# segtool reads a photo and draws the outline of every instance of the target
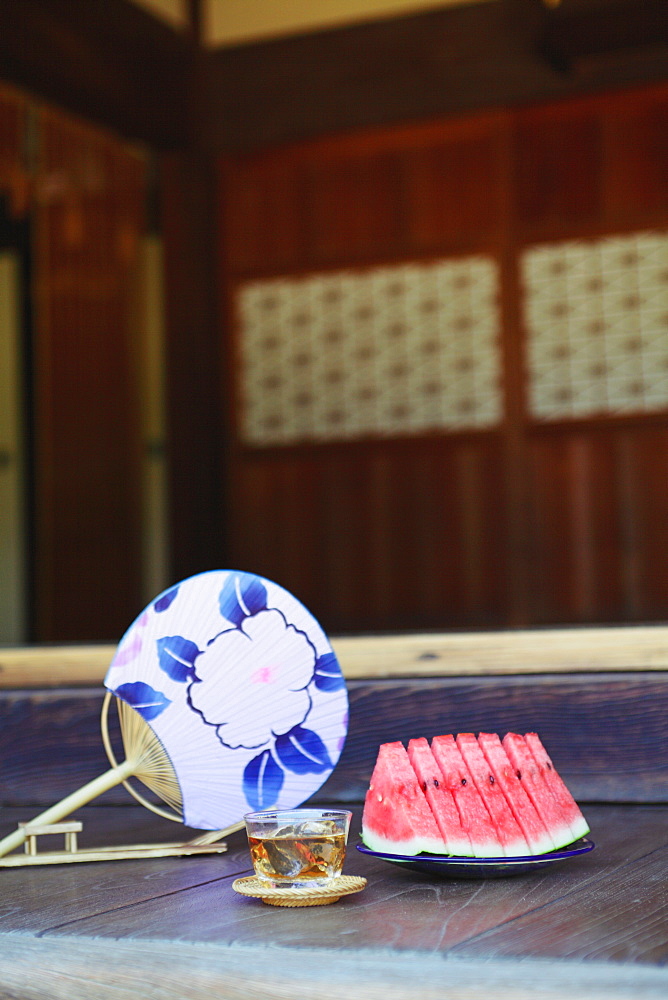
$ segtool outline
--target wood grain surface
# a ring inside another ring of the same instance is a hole
[[[332,636],[331,641],[346,678],[463,675],[563,673],[647,670],[668,670],[668,627],[660,625],[632,626],[619,627],[538,629],[477,632],[447,632]],[[101,684],[117,647],[109,644],[87,645],[83,644],[0,648],[0,688],[64,687]]]
[[[367,877],[367,889],[330,907],[305,910],[269,907],[233,893],[232,880],[250,868],[244,833],[229,837],[229,853],[218,858],[164,859],[84,865],[56,869],[3,871],[0,910],[0,997],[122,1000],[126,997],[177,998],[236,997],[329,1000],[342,995],[393,1000],[424,998],[534,997],[543,1000],[577,996],[586,1000],[659,1000],[668,990],[668,918],[662,874],[668,861],[668,808],[664,806],[596,806],[586,810],[596,847],[591,853],[534,873],[498,879],[432,879],[357,853],[360,808],[356,806],[345,872]],[[86,807],[79,816],[93,835],[147,835],[156,818],[141,819],[142,810],[135,806],[124,809]],[[0,814],[0,836],[18,816],[13,811]]]
[[[546,675],[348,680],[350,717],[347,741],[337,766],[323,788],[323,794],[336,801],[354,802],[363,799],[380,743],[452,732],[538,731],[575,796],[584,801],[631,802],[668,802],[668,671],[600,674]],[[0,691],[0,805],[48,805],[101,774],[108,766],[100,734],[101,689]],[[102,795],[101,803],[129,803],[130,795],[120,786]]]

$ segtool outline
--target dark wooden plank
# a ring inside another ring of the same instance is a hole
[[[666,707],[668,675],[643,682],[631,675],[613,678],[508,677],[499,685],[494,678],[440,679],[435,683],[420,681],[349,682],[351,717],[348,739],[338,765],[321,793],[353,800],[364,795],[380,743],[461,731],[539,732],[575,797],[583,801],[666,802],[668,791]]]
[[[636,225],[645,218],[650,227],[656,226],[658,219],[665,219],[668,212],[668,193],[665,174],[665,164],[668,159],[668,96],[659,93],[654,98],[638,103],[631,91],[614,111],[603,118],[608,161],[615,164],[614,170],[607,171],[604,180],[604,194],[606,205],[606,214],[612,224],[623,226]]]
[[[660,468],[668,447],[668,435],[661,423],[641,422],[627,424],[560,424],[549,429],[534,425],[529,432],[529,517],[527,526],[531,543],[531,620],[537,622],[646,621],[666,617],[666,566],[657,555],[665,544],[667,500]]]
[[[618,902],[626,880],[636,884],[668,851],[665,807],[652,811],[645,807],[598,807],[593,814],[600,818],[597,832],[600,842],[595,851],[554,868],[504,879],[454,879],[436,880],[366,857],[353,849],[358,837],[354,831],[344,871],[369,878],[366,890],[343,904],[317,910],[309,921],[308,947],[352,952],[369,949],[437,953],[484,951],[490,935],[510,937],[510,927],[525,921],[528,927],[549,925],[552,912],[559,915],[567,904],[590,900],[591,939],[598,940],[602,951],[610,934],[605,925],[613,924],[617,935],[624,926]],[[273,948],[303,949],[304,945],[304,916],[297,910],[279,911],[236,896],[229,880],[202,879],[193,888],[145,899],[136,905],[110,907],[97,915],[86,916],[65,927],[52,927],[51,934],[138,940],[143,939],[208,942],[234,941],[235,946],[256,946],[259,940],[271,940]],[[517,941],[513,955],[525,959],[549,957],[564,958],[569,956],[537,932]],[[651,901],[655,932],[646,926],[645,942],[655,947],[661,928],[656,906],[662,902],[662,885],[655,880],[644,892],[644,902]],[[635,932],[626,925],[628,948],[624,961],[662,963],[664,952],[659,948],[649,955],[636,942]],[[356,807],[353,831],[359,829],[360,810]],[[623,822],[628,810],[632,820]]]
[[[554,1000],[567,994],[601,1000],[659,1000],[668,983],[665,961],[665,904],[661,877],[642,885],[643,876],[652,876],[668,850],[665,806],[594,806],[589,812],[597,847],[592,853],[540,872],[503,879],[474,880],[434,879],[367,858],[354,851],[361,808],[356,807],[346,872],[368,877],[367,889],[332,906],[306,910],[269,907],[232,892],[230,869],[247,855],[243,834],[236,835],[234,852],[221,858],[106,863],[31,872],[4,871],[0,924],[0,980],[8,993],[31,1000],[128,997],[148,992],[160,1000],[185,992],[195,1000],[221,994],[231,999],[269,1000],[280,994],[302,1000],[333,1000],[343,992],[368,1000],[387,995],[403,1000],[413,997],[419,970],[420,996],[428,1000],[465,995],[476,1000],[492,995],[506,999],[521,992]],[[573,927],[583,933],[583,948],[572,954]],[[110,810],[112,827],[123,822],[127,810]],[[640,923],[626,920],[636,906]],[[571,934],[563,921],[566,912],[571,920]],[[647,904],[644,914],[634,898]]]
[[[668,674],[654,672],[650,674],[444,678],[402,680],[348,681],[351,710],[349,736],[337,767],[319,794],[334,801],[359,801],[365,794],[380,743],[461,731],[538,731],[576,798],[582,801],[668,802]],[[9,805],[45,805],[53,803],[108,768],[99,733],[100,691],[84,690],[73,692],[3,692],[0,697],[0,802]],[[101,803],[130,803],[129,794],[121,787],[104,794]]]
[[[252,871],[245,833],[238,833],[227,838],[228,853],[185,858],[163,858],[86,863],[66,865],[0,869],[3,896],[0,905],[0,935],[6,932],[40,934],[57,927],[68,927],[88,917],[99,917],[119,907],[132,907],[210,882],[214,883],[248,874]],[[135,804],[124,808],[88,806],[77,812],[76,818],[82,821],[84,828],[77,839],[80,848],[187,841],[200,832],[166,820]],[[0,811],[0,838],[12,832],[18,822],[31,818],[24,810],[7,809]],[[61,850],[62,838],[55,835],[39,839],[39,851]]]
[[[473,938],[454,949],[456,954],[484,956],[486,962],[496,958],[540,954],[543,958],[622,963],[633,962],[665,966],[668,959],[668,942],[665,921],[668,912],[665,897],[665,873],[668,862],[668,831],[659,827],[663,821],[660,814],[645,809],[639,827],[634,826],[639,814],[619,810],[607,818],[599,830],[604,855],[599,860],[599,880],[596,886],[582,882],[572,886],[565,885],[562,895],[541,911],[540,918],[527,914],[478,938]],[[613,824],[617,825],[611,839],[616,838],[620,829],[624,830],[623,838],[609,850],[607,834]],[[633,845],[641,845],[646,854],[642,857],[633,857]],[[611,853],[616,857],[616,866],[604,867]],[[654,833],[650,836],[643,820],[652,824]]]

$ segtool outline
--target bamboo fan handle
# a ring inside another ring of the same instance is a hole
[[[117,766],[110,769],[58,802],[36,817],[32,822],[38,825],[46,825],[58,822],[76,810],[108,790],[132,776],[136,768],[136,762],[127,760]],[[24,828],[20,828],[7,836],[0,841],[0,857],[4,856],[25,843],[29,832]]]

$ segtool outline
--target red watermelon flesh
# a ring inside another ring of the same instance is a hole
[[[453,794],[460,816],[462,825],[470,837],[474,857],[505,857],[502,845],[489,813],[452,735],[435,736],[432,742],[432,751],[445,780],[445,785]]]
[[[530,854],[529,845],[509,805],[504,793],[479,746],[475,735],[470,732],[457,735],[456,742],[476,786],[487,808],[495,827],[505,855],[509,857],[524,857]]]
[[[526,733],[524,738],[545,782],[551,791],[570,827],[574,839],[578,839],[589,832],[589,827],[582,813],[570,792],[555,768],[537,733]]]
[[[422,789],[419,784],[406,750],[400,741],[381,745],[365,800],[362,821],[362,839],[371,850],[412,856],[424,852],[446,855],[447,847]]]
[[[508,733],[502,740],[503,745],[518,777],[546,826],[556,848],[560,848],[572,842],[575,838],[568,822],[543,777],[523,737],[514,733]]]
[[[450,790],[445,787],[444,779],[427,740],[423,737],[409,740],[408,753],[410,761],[428,801],[440,831],[445,841],[448,854],[456,856],[471,856],[473,852],[469,836],[463,828],[454,798]]]
[[[479,733],[478,744],[507,800],[508,804],[524,834],[529,846],[531,855],[546,853],[554,849],[555,845],[543,821],[536,810],[523,785],[518,778],[498,735],[491,733]]]

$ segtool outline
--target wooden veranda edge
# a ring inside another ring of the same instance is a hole
[[[498,632],[436,633],[332,637],[331,642],[346,678],[416,677],[668,670],[668,625],[523,630]],[[102,683],[116,648],[111,645],[0,648],[0,689],[96,686]]]

